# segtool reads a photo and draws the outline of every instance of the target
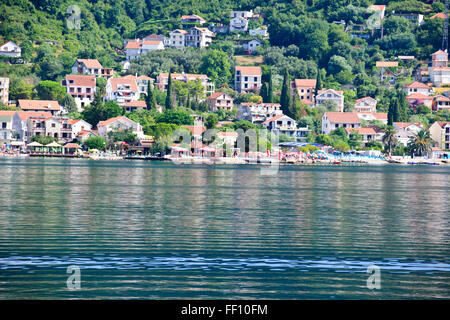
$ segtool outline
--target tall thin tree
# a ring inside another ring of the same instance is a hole
[[[284,74],[284,76],[282,88],[280,99],[280,103],[282,112],[286,115],[289,116],[291,115],[290,110],[291,102],[290,81],[289,73],[288,73],[287,69],[285,69]]]
[[[165,104],[166,110],[168,110],[173,109],[174,105],[173,100],[173,95],[172,78],[171,73],[169,73],[167,90],[166,91],[166,97]]]
[[[150,79],[148,82],[147,94],[146,101],[147,108],[148,110],[152,110],[156,109],[156,99],[155,95],[153,91],[152,85]]]

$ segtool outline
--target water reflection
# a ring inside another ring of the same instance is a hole
[[[371,167],[282,167],[277,176],[261,176],[258,167],[237,166],[231,167],[184,166],[161,163],[144,163],[76,160],[0,159],[0,267],[3,279],[0,285],[0,298],[72,297],[60,286],[65,280],[64,268],[71,264],[81,264],[87,274],[88,287],[81,297],[222,298],[226,295],[237,298],[370,298],[374,296],[365,286],[367,264],[375,263],[382,268],[385,286],[375,297],[408,298],[449,298],[449,210],[450,172],[449,168],[380,166]],[[150,285],[160,288],[156,295]]]

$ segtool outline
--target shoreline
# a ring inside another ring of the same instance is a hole
[[[295,166],[318,166],[322,165],[345,166],[376,165],[409,165],[446,166],[450,165],[450,159],[438,159],[414,158],[398,156],[393,156],[389,159],[379,159],[369,158],[365,159],[357,158],[353,159],[351,158],[317,159],[287,160],[281,160],[270,158],[222,158],[194,157],[176,158],[166,157],[155,159],[147,157],[113,156],[103,156],[95,155],[76,157],[71,157],[51,156],[45,155],[36,157],[28,154],[0,154],[0,158],[17,158],[24,159],[28,158],[53,159],[75,159],[96,160],[119,161],[133,161],[156,162],[168,162],[176,164],[184,164],[229,165],[259,165],[268,166],[272,165]]]

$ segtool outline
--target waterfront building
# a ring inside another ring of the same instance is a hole
[[[346,128],[361,128],[361,121],[356,112],[325,112],[322,118],[322,134],[329,134],[336,129],[341,127]]]
[[[431,125],[429,130],[431,138],[436,142],[436,146],[441,149],[444,150],[449,151],[450,149],[450,122],[442,121],[437,121]]]
[[[131,129],[132,133],[136,134],[139,139],[143,139],[145,136],[143,132],[142,126],[138,123],[124,116],[119,116],[108,119],[104,121],[100,121],[97,125],[98,134],[104,138],[108,138],[108,132],[122,130],[126,130]]]

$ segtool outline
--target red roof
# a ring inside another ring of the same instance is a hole
[[[208,99],[213,100],[217,99],[220,96],[227,93],[222,92],[214,92],[216,93],[212,93],[208,98]]]
[[[401,128],[405,128],[412,125],[415,125],[419,127],[423,127],[422,126],[420,122],[419,123],[405,122],[394,122],[393,125],[395,125],[397,127]]]
[[[441,95],[436,96],[434,97],[435,101],[446,101],[446,102],[450,101],[450,99],[448,97]]]
[[[403,88],[421,88],[430,89],[430,87],[426,84],[416,81],[413,82],[404,86]]]
[[[47,118],[52,116],[53,115],[49,112],[43,112],[25,111],[17,111],[20,118],[24,121],[28,120],[29,117],[43,117]]]
[[[124,106],[133,107],[139,107],[146,108],[147,106],[145,101],[137,100],[139,101],[131,101],[124,104]]]
[[[443,13],[438,13],[434,15],[430,18],[433,19],[438,18],[442,19],[446,19],[447,15]]]
[[[433,98],[434,97],[427,96],[421,93],[416,92],[411,94],[406,97],[407,100],[415,99],[428,100],[432,100]]]
[[[74,143],[69,143],[65,145],[64,144],[64,148],[73,149],[81,149],[81,148],[78,144]]]
[[[261,124],[267,124],[271,122],[275,121],[285,116],[284,114],[280,114],[282,115],[278,115],[269,119],[268,119]]]
[[[19,105],[22,110],[45,110],[60,111],[60,106],[58,102],[59,101],[43,100],[31,100],[19,99],[18,102]]]
[[[91,87],[95,87],[96,85],[96,80],[95,76],[83,75],[66,75],[66,85],[69,86],[78,86]],[[69,83],[69,80],[73,81],[73,83]]]
[[[14,116],[14,114],[18,111],[13,111],[5,110],[7,111],[1,110],[0,112],[0,116],[6,116],[10,117]]]
[[[206,128],[203,126],[199,127],[201,126],[184,125],[181,127],[188,129],[191,133],[196,134],[200,134],[206,131]]]
[[[349,127],[345,128],[345,129],[349,135],[353,130],[357,131],[360,134],[376,134],[376,132],[374,128],[370,127],[352,128],[347,128]]]
[[[295,79],[294,82],[294,86],[297,88],[302,87],[306,87],[308,88],[313,87],[315,88],[317,82],[316,79]]]
[[[242,73],[240,74],[253,75],[260,75],[262,74],[261,67],[257,67],[253,66],[252,67],[248,66],[236,66],[236,71],[240,71]]]
[[[131,91],[138,91],[138,89],[135,79],[125,78],[121,77],[123,78],[111,78],[107,81],[110,81],[113,92],[114,91],[118,90],[118,85],[129,85]]]
[[[359,118],[356,113],[352,112],[326,112],[325,114],[331,123],[359,123],[361,122]]]
[[[96,68],[101,69],[102,67],[102,66],[97,59],[77,59],[77,62],[84,64],[86,67],[87,68]]]
[[[100,121],[97,125],[97,127],[104,126],[111,124],[118,120],[122,119],[124,120],[131,121],[133,121],[124,116],[117,116],[119,117],[114,117],[106,120],[104,121]]]
[[[396,67],[398,66],[398,62],[396,61],[391,61],[393,62],[387,61],[377,61],[376,63],[376,67]]]
[[[442,50],[440,50],[436,51],[436,52],[432,54],[432,56],[440,54],[448,54],[446,52]]]

